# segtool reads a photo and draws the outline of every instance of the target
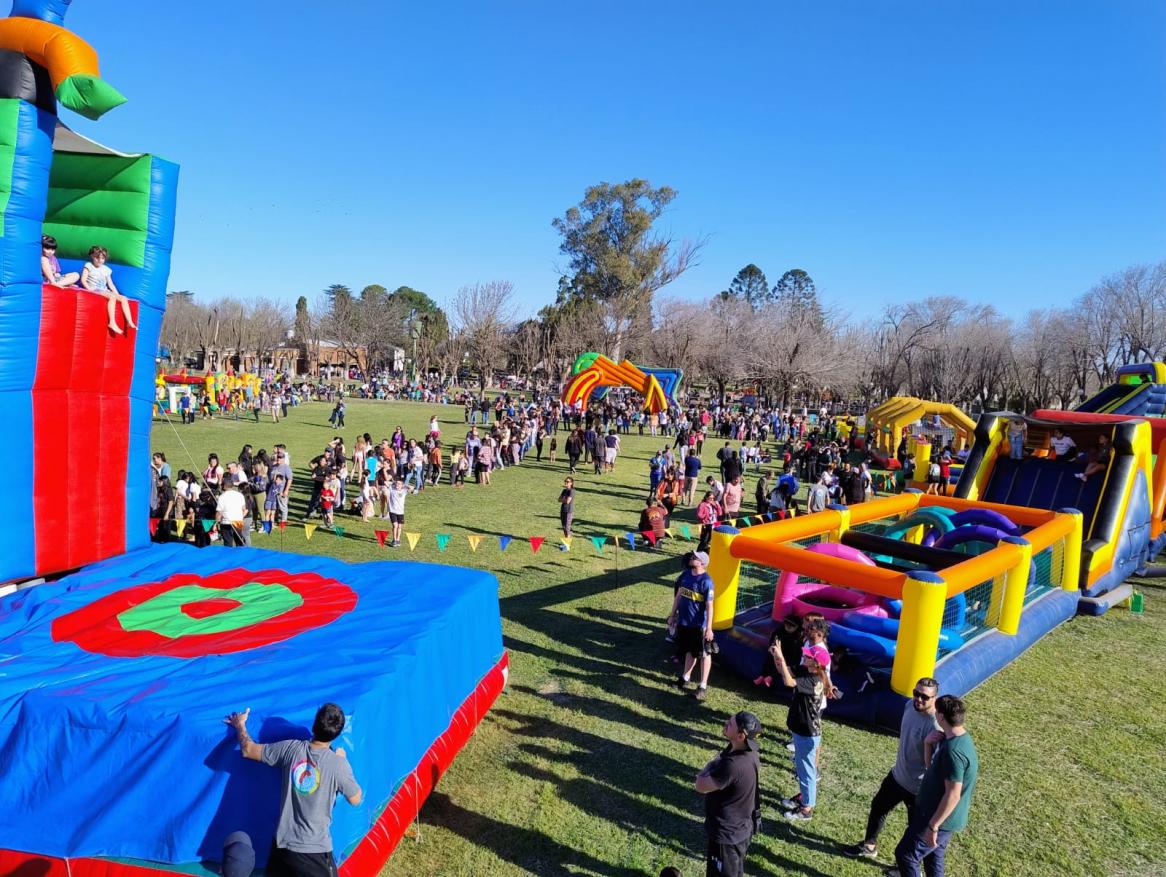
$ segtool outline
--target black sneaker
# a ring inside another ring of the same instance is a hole
[[[706,686],[699,686],[693,694],[694,699],[701,702],[706,701],[708,694],[708,690]]]
[[[682,677],[678,677],[676,681],[676,687],[683,691],[688,690],[691,684],[690,680],[686,680]]]
[[[855,858],[860,858],[877,859],[877,847],[868,846],[865,842],[853,845],[844,846],[841,851],[846,855]]]

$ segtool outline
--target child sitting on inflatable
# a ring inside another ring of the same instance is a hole
[[[80,277],[81,285],[87,290],[101,293],[107,300],[108,328],[116,334],[125,334],[116,321],[116,307],[119,302],[127,326],[132,329],[137,329],[137,325],[133,322],[129,299],[119,293],[113,281],[111,269],[106,264],[108,257],[108,251],[105,247],[95,246],[89,250],[89,261],[85,263]]]
[[[62,275],[60,263],[56,255],[57,245],[56,239],[49,235],[42,235],[42,244],[41,266],[43,279],[46,284],[64,288],[75,286],[80,278],[80,273],[72,272]]]

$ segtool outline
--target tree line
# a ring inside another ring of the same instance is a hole
[[[213,348],[268,354],[289,340],[300,346],[325,343],[341,349],[354,363],[362,351],[373,371],[385,368],[400,347],[416,373],[448,381],[469,374],[484,388],[500,373],[512,373],[554,386],[565,380],[578,353],[591,350],[644,364],[684,368],[688,386],[703,386],[717,396],[748,385],[777,403],[860,400],[868,405],[891,395],[907,394],[953,402],[970,409],[1068,407],[1112,380],[1121,364],[1166,358],[1166,263],[1132,266],[1103,278],[1066,306],[1033,310],[1018,320],[1006,317],[990,304],[940,295],[889,303],[874,317],[855,318],[821,296],[810,274],[801,268],[786,269],[772,285],[758,264],[746,264],[723,290],[698,301],[665,296],[663,290],[698,262],[706,239],[672,237],[659,222],[678,193],[640,179],[588,187],[581,201],[553,219],[563,259],[555,300],[529,319],[517,321],[513,285],[504,279],[464,286],[453,295],[446,312],[431,296],[410,287],[367,286],[358,293],[337,283],[310,302],[302,296],[293,309],[263,298],[245,302],[227,297],[201,305],[187,292],[172,293],[163,326],[163,343],[182,353]]]

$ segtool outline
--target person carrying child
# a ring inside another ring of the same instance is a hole
[[[108,251],[105,247],[95,246],[89,249],[89,260],[85,264],[81,273],[80,281],[83,288],[90,291],[101,293],[107,300],[108,329],[116,334],[124,334],[124,330],[116,323],[116,310],[119,303],[128,328],[137,330],[137,325],[133,322],[129,299],[119,292],[112,278],[112,272],[106,263],[108,256]]]

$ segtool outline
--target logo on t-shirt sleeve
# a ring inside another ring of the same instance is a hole
[[[314,794],[320,786],[321,781],[319,767],[308,760],[304,760],[295,764],[291,769],[291,777],[292,785],[299,794],[307,796]]]

